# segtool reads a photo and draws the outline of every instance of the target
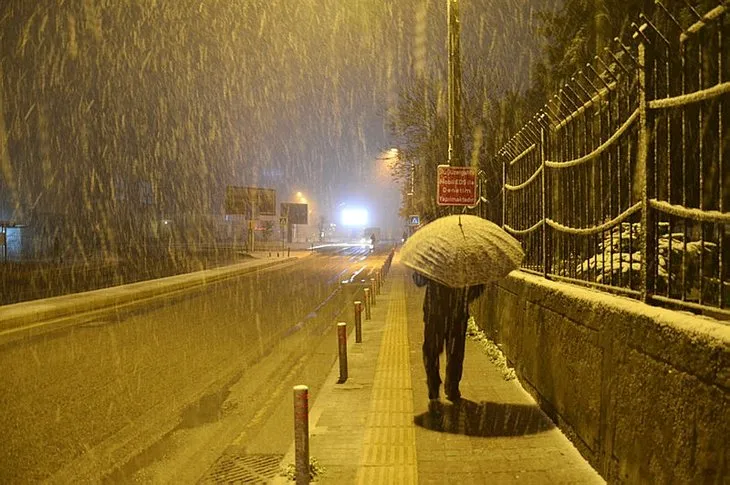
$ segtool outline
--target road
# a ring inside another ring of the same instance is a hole
[[[385,256],[372,256],[360,247],[342,251],[324,251],[297,261],[207,286],[203,292],[155,300],[143,307],[94,318],[60,331],[0,346],[0,435],[4,436],[0,453],[0,483],[24,483],[50,479],[55,482],[112,480],[133,482],[150,473],[160,474],[155,481],[176,476],[188,480],[205,471],[206,461],[196,457],[195,470],[185,471],[190,465],[169,462],[169,437],[177,431],[188,430],[229,417],[226,432],[244,446],[248,432],[253,440],[256,428],[279,403],[284,384],[295,378],[325,341],[333,340],[334,321],[351,303],[350,285],[339,285],[367,265],[373,266]],[[319,367],[332,365],[336,354],[319,360]],[[218,448],[208,446],[211,464]],[[166,458],[168,463],[162,468],[154,464]],[[178,455],[185,456],[184,447],[178,446]],[[273,439],[288,442],[289,436]]]

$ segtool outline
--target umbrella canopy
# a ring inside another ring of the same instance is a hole
[[[505,276],[513,270],[518,268],[524,256],[520,243],[494,223],[473,215],[453,215],[440,218],[422,227],[407,240],[400,252],[400,261],[405,265],[417,271],[427,277],[448,286],[457,288],[492,282]]]

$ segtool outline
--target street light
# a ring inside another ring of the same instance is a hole
[[[303,194],[301,191],[297,191],[295,195],[296,198],[298,203],[307,204],[307,199]]]

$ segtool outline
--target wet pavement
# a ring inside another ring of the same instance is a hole
[[[316,483],[441,484],[485,483],[508,484],[605,483],[564,435],[537,406],[532,398],[516,380],[505,380],[502,370],[492,363],[477,342],[468,338],[461,389],[463,398],[458,405],[442,400],[430,408],[421,357],[423,291],[412,284],[408,270],[396,262],[386,281],[371,320],[363,323],[363,343],[355,343],[351,333],[348,343],[349,379],[338,385],[339,365],[333,365],[321,390],[310,396],[310,456],[317,464]],[[292,443],[279,468],[285,470],[294,464],[294,448]],[[268,477],[272,483],[288,483],[287,476]],[[293,426],[293,410],[290,414],[290,433]]]
[[[237,413],[232,399],[237,381],[257,384],[256,393],[269,398],[272,390],[257,385],[279,383],[277,373],[252,377],[251,370],[277,349],[281,350],[271,368],[285,368],[298,360],[292,351],[313,346],[304,342],[322,339],[316,320],[331,321],[339,301],[320,306],[339,286],[328,283],[330,275],[339,273],[339,263],[350,267],[356,262],[345,256],[311,256],[306,251],[300,263],[285,263],[283,271],[271,268],[201,286],[197,275],[186,275],[176,282],[172,297],[144,301],[143,305],[130,309],[113,305],[104,314],[77,312],[78,321],[61,328],[42,329],[42,323],[27,323],[38,331],[0,345],[0,365],[4,370],[0,382],[1,428],[5,444],[0,450],[0,462],[14,465],[0,468],[0,482],[17,483],[48,479],[60,483],[94,480],[136,459],[142,451],[152,449],[174,430],[185,436],[195,430],[218,425],[223,417]],[[30,319],[44,311],[50,318],[55,310],[75,314],[60,301],[85,308],[103,298],[77,295],[21,304]],[[170,290],[159,280],[143,284],[139,290],[147,296]],[[243,422],[259,411],[247,404],[239,417]],[[1,308],[22,320],[22,308],[14,305]],[[169,451],[139,461],[132,469],[144,467]],[[132,294],[137,290],[120,287],[103,291]],[[280,346],[281,340],[298,341],[299,345]],[[289,330],[306,319],[298,332]],[[179,292],[187,284],[192,290]]]

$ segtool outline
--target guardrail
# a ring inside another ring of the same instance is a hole
[[[522,269],[553,279],[560,279],[638,298],[648,302],[730,316],[729,234],[726,228],[730,221],[730,191],[725,180],[729,180],[730,140],[728,95],[730,91],[730,64],[727,60],[727,7],[721,4],[700,17],[695,10],[696,22],[685,28],[660,2],[656,4],[661,23],[642,15],[629,46],[615,38],[618,49],[608,51],[575,75],[497,154],[503,166],[503,228],[522,241],[527,256]]]

